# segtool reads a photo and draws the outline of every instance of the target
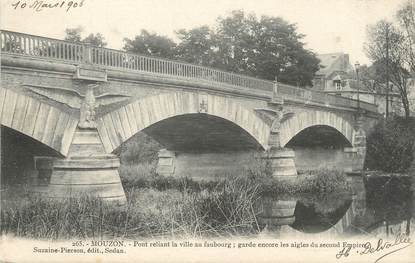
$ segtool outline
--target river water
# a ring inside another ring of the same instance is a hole
[[[265,229],[261,231],[266,235],[291,238],[308,236],[310,237],[337,238],[375,237],[402,234],[413,234],[414,228],[415,201],[413,192],[411,190],[409,177],[403,177],[363,177],[354,175],[347,177],[352,187],[352,192],[320,195],[311,194],[295,196],[271,197],[264,196],[261,201],[261,212],[258,218],[258,226]]]

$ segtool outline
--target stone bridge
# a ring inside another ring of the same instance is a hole
[[[253,154],[260,153],[262,158],[270,161],[275,176],[281,178],[291,178],[297,175],[297,171],[326,167],[355,171],[362,169],[365,153],[365,135],[379,116],[375,105],[342,97],[221,71],[214,69],[180,62],[145,56],[9,31],[1,31],[1,66],[0,117],[2,128],[3,168],[34,179],[33,191],[46,193],[52,197],[62,197],[75,195],[85,192],[109,199],[123,201],[125,197],[118,173],[120,163],[117,153],[126,142],[135,138],[140,131],[152,137],[165,147],[159,154],[158,173],[166,175],[188,175],[200,178],[205,178],[243,169],[248,163]]]

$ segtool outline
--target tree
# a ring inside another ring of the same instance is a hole
[[[254,27],[256,26],[256,18],[252,15],[245,15],[243,11],[233,11],[230,16],[225,18],[219,17],[218,20],[218,24],[215,36],[219,61],[215,62],[218,66],[230,71],[249,75],[256,76],[255,67],[257,63],[257,59],[255,55],[258,51],[259,43],[256,38],[257,31]]]
[[[64,40],[77,43],[81,43],[81,33],[83,32],[83,28],[79,26],[80,27],[73,28],[69,28],[65,29],[65,36]]]
[[[409,68],[413,75],[415,72],[415,18],[414,1],[407,1],[397,13],[397,18],[404,37],[405,52],[406,52],[405,60],[409,67]]]
[[[319,62],[314,53],[306,49],[301,41],[304,36],[296,32],[296,26],[287,22],[283,18],[263,16],[259,19],[253,15],[247,15],[242,11],[234,11],[227,17],[218,17],[217,24],[213,29],[207,26],[197,27],[189,30],[181,29],[175,33],[180,41],[177,45],[169,38],[150,33],[144,30],[132,40],[126,38],[124,49],[131,52],[174,58],[188,62],[218,68],[224,70],[266,79],[273,80],[278,76],[279,81],[299,86],[305,86],[310,85],[315,73],[319,68]]]
[[[408,48],[405,37],[399,29],[391,23],[382,19],[381,21],[369,27],[367,33],[368,37],[368,41],[365,45],[365,50],[368,56],[378,68],[377,69],[380,74],[390,78],[394,88],[400,94],[402,105],[406,118],[409,118],[410,114],[410,107],[408,97],[408,90],[410,75],[410,67],[407,62]],[[385,86],[386,90],[390,87]]]
[[[178,46],[176,56],[190,62],[211,66],[238,73],[271,80],[278,76],[279,81],[300,86],[310,85],[315,73],[319,68],[319,61],[313,53],[305,49],[301,41],[304,36],[296,32],[296,26],[285,21],[281,18],[264,16],[259,19],[253,15],[247,15],[242,11],[234,11],[226,18],[219,17],[214,31],[206,26],[189,30],[179,30],[178,35],[181,42]]]
[[[382,120],[377,124],[367,138],[367,151],[365,163],[366,168],[372,170],[381,170],[387,172],[405,172],[409,169],[414,158],[413,154],[415,143],[415,124],[413,120],[404,119],[399,117]]]
[[[359,85],[365,90],[374,93],[385,94],[386,87],[385,89],[386,77],[386,66],[384,62],[376,61],[369,66],[365,65],[359,66]],[[347,72],[347,78],[357,81],[357,75],[354,69]]]
[[[78,43],[84,43],[92,45],[98,47],[105,47],[108,45],[107,44],[103,35],[99,33],[95,34],[89,34],[86,38],[82,39],[81,35],[83,31],[83,27],[78,27],[74,28],[69,28],[65,30],[65,38],[63,38],[67,41]]]
[[[384,74],[378,74],[378,68],[377,63],[373,63],[373,64],[369,66],[367,65],[361,65],[358,70],[359,72],[358,77],[356,72],[357,71],[353,69],[347,72],[347,79],[352,79],[355,81],[359,80],[359,84],[361,88],[362,86],[364,90],[375,93],[382,93],[384,92],[382,84],[380,84],[384,82]]]
[[[102,34],[98,33],[94,35],[94,34],[90,33],[87,37],[82,40],[83,43],[87,43],[93,46],[100,47],[106,47],[107,43],[106,44],[105,39]]]
[[[154,33],[150,33],[145,30],[141,30],[140,36],[139,34],[133,39],[124,38],[124,45],[123,49],[129,52],[138,53],[148,55],[153,55],[161,57],[170,58],[174,58],[176,44],[172,40],[167,37],[158,35]]]
[[[177,37],[180,39],[180,43],[177,46],[175,51],[176,55],[176,58],[190,63],[200,64],[208,66],[220,66],[215,64],[218,59],[215,51],[216,45],[214,32],[207,26],[202,26],[189,30],[181,29],[176,32]]]

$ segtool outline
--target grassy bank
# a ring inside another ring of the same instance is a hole
[[[257,196],[256,189],[239,181],[231,181],[223,189],[212,192],[202,191],[198,192],[180,191],[173,189],[162,191],[147,188],[131,189],[127,191],[127,205],[119,207],[115,207],[99,199],[86,196],[76,199],[53,200],[44,198],[23,198],[9,202],[1,211],[1,233],[32,238],[51,239],[84,238],[119,238],[172,237],[227,236],[252,234],[256,232],[255,223],[255,212],[252,206]]]
[[[120,170],[121,179],[127,195],[127,204],[118,208],[99,199],[86,196],[76,199],[56,200],[22,195],[2,200],[1,221],[1,233],[31,238],[50,239],[89,238],[124,238],[167,237],[223,237],[252,235],[261,231],[256,219],[260,213],[256,205],[263,195],[279,196],[289,194],[294,195],[300,193],[317,193],[328,194],[348,190],[346,175],[339,172],[325,170],[303,173],[294,182],[278,182],[261,169],[249,170],[237,175],[224,175],[221,181],[197,181],[187,177],[167,177],[156,174],[154,163],[133,165],[123,165]]]
[[[235,179],[245,182],[258,188],[258,193],[263,194],[281,195],[282,194],[315,193],[328,193],[349,191],[350,187],[347,181],[347,175],[343,172],[332,170],[327,170],[305,171],[298,175],[297,179],[293,181],[277,181],[268,173],[264,167],[258,167],[254,170],[245,170],[240,174],[223,174],[216,177],[224,179],[214,181],[210,180],[195,180],[191,178],[182,176],[163,176],[156,173],[156,166],[154,162],[134,165],[125,165],[121,167],[120,174],[123,185],[125,189],[138,188],[152,188],[161,191],[169,189],[173,189],[181,191],[186,190],[190,190],[195,192],[204,190],[213,191],[223,188],[226,184]]]

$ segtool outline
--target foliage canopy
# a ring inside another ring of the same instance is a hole
[[[369,27],[367,31],[367,41],[365,44],[365,52],[372,61],[376,71],[377,81],[383,84],[383,92],[390,91],[399,93],[403,110],[407,119],[409,118],[411,105],[410,106],[409,93],[411,82],[415,75],[415,11],[413,1],[409,0],[397,11],[396,16],[397,20],[395,23],[384,20],[380,20],[375,24]],[[387,79],[393,84],[392,87],[387,87]]]
[[[167,37],[143,31],[133,39],[126,38],[124,47],[126,51],[177,59],[189,62],[265,79],[274,80],[277,76],[279,81],[289,84],[300,86],[311,86],[314,74],[319,68],[319,61],[313,52],[306,49],[302,40],[304,35],[298,33],[296,26],[278,17],[263,16],[259,17],[237,10],[232,12],[226,17],[218,17],[216,27],[202,26],[188,30],[182,29],[176,31],[176,35],[179,40],[178,44]]]
[[[399,117],[389,118],[381,121],[375,126],[372,133],[367,137],[367,152],[365,165],[367,169],[374,170],[381,170],[385,172],[406,172],[410,167],[414,157],[413,155],[415,148],[415,120],[411,119],[407,120]]]
[[[75,28],[69,28],[65,30],[65,40],[77,43],[87,43],[94,46],[101,47],[106,47],[107,44],[103,35],[99,33],[95,34],[90,34],[86,37],[82,39],[81,35],[83,31],[83,27],[77,27]]]

